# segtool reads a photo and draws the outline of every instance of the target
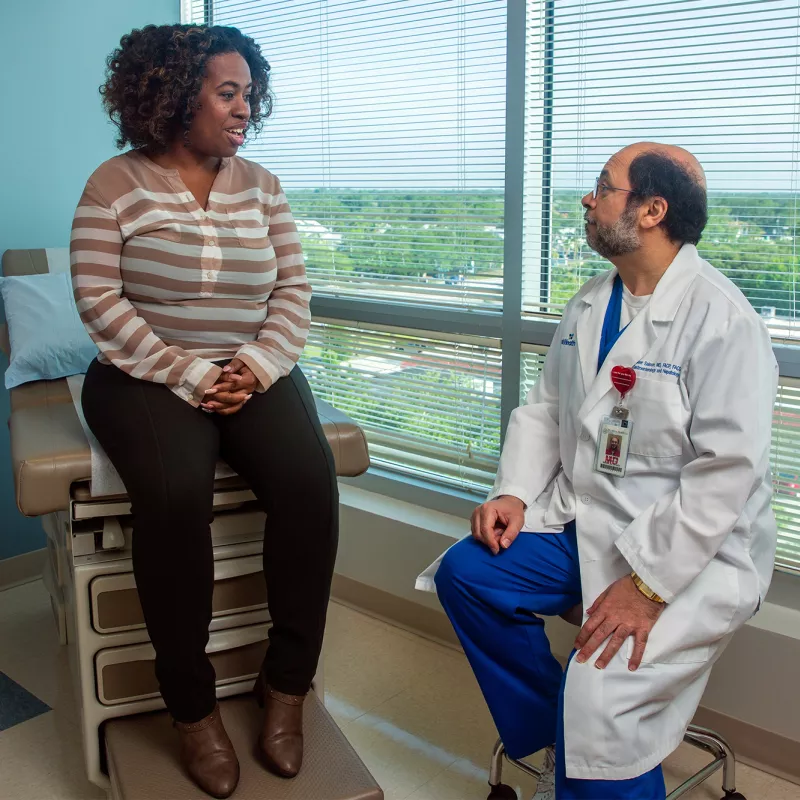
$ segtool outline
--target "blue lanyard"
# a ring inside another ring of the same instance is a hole
[[[617,275],[614,281],[610,298],[606,310],[601,333],[597,371],[601,369],[606,358],[625,328],[620,330],[621,314],[623,291],[622,279]]]

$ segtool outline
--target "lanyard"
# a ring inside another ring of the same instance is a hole
[[[614,280],[612,291],[606,310],[601,333],[597,370],[600,371],[606,358],[625,328],[620,329],[623,288],[621,277],[617,275]]]

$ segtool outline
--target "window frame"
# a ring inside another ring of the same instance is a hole
[[[524,136],[526,105],[526,34],[529,3],[536,3],[545,28],[541,57],[542,103],[544,122],[541,142],[542,284],[544,288],[550,259],[549,242],[552,188],[553,45],[554,0],[508,1],[507,6],[506,61],[506,105],[503,304],[501,311],[466,310],[316,294],[311,299],[311,313],[314,318],[331,318],[344,321],[501,339],[501,444],[504,439],[510,415],[519,404],[522,350],[525,344],[549,348],[561,317],[555,315],[522,315],[523,242],[523,200],[525,167]],[[484,496],[372,466],[367,474],[358,478],[340,478],[341,482],[446,513],[468,516],[475,503],[481,502]],[[800,345],[772,340],[781,378],[800,379]],[[190,21],[193,9],[200,0],[181,0],[181,20]],[[208,24],[213,24],[214,0],[201,0]],[[786,566],[776,566],[776,571],[797,577],[800,571]]]

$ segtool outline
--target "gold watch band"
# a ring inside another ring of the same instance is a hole
[[[665,604],[665,601],[655,592],[634,572],[632,572],[631,576],[634,583],[639,592],[649,599],[660,604]]]

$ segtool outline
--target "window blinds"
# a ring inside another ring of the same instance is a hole
[[[700,254],[730,277],[767,321],[776,338],[798,339],[798,193],[800,133],[800,3],[796,0],[660,0],[646,5],[630,0],[529,0],[527,37],[525,246],[524,263],[523,313],[559,313],[566,301],[586,279],[609,265],[585,247],[580,197],[590,190],[606,159],[628,143],[644,140],[679,144],[694,153],[704,166],[708,179],[710,219],[699,248]]]
[[[495,0],[339,0],[213,0],[213,23],[236,26],[259,43],[272,68],[275,107],[261,137],[247,143],[240,154],[264,165],[280,177],[296,217],[315,291],[335,296],[460,308],[500,309],[502,305],[506,3]],[[201,2],[193,2],[194,19],[202,20],[207,12]]]
[[[417,477],[430,479],[467,491],[484,491],[493,481],[500,447],[500,375],[501,355],[498,341],[484,338],[447,335],[397,328],[387,328],[320,319],[315,320],[300,364],[318,396],[354,418],[366,431],[372,463]]]

